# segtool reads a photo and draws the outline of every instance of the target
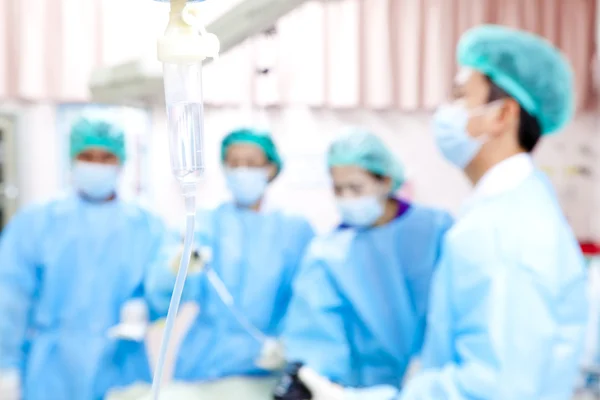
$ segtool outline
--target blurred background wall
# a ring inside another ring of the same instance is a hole
[[[405,161],[411,180],[405,191],[416,200],[456,210],[470,189],[460,174],[444,162],[434,147],[427,123],[432,109],[446,97],[456,68],[452,54],[459,35],[471,26],[484,22],[500,23],[541,33],[562,48],[572,62],[577,79],[578,118],[561,135],[547,139],[535,154],[539,165],[550,173],[566,212],[580,238],[600,240],[600,120],[592,67],[598,41],[598,3],[592,0],[333,0],[309,2],[278,22],[275,35],[253,37],[206,68],[205,83],[208,171],[198,199],[204,205],[212,205],[227,196],[219,169],[218,146],[223,134],[239,125],[256,124],[271,128],[286,158],[286,169],[270,194],[268,203],[307,213],[320,229],[328,229],[336,220],[330,196],[323,156],[328,143],[343,127],[361,126],[380,134]],[[5,161],[13,166],[3,168],[5,201],[12,207],[44,199],[69,185],[65,130],[80,106],[90,102],[88,86],[91,69],[155,55],[155,39],[165,27],[166,6],[146,0],[21,0],[0,2],[0,129],[4,129]],[[132,162],[123,185],[128,196],[138,197],[174,223],[182,221],[178,188],[169,171],[165,115],[161,102],[143,101],[118,114],[131,133],[129,146]],[[207,2],[207,20],[218,14],[237,0]],[[267,68],[271,71],[265,75],[256,71]]]

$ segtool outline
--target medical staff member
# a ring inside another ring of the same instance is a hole
[[[287,317],[283,336],[287,360],[301,362],[343,386],[366,387],[377,385],[399,385],[412,358],[420,352],[423,340],[431,277],[439,258],[443,238],[453,219],[444,211],[407,202],[393,195],[405,181],[403,166],[379,138],[370,132],[353,131],[334,141],[328,152],[327,160],[333,183],[333,188],[342,223],[335,231],[314,240],[304,260],[294,287],[294,294]]]
[[[315,234],[306,219],[280,211],[263,209],[263,199],[269,185],[281,172],[282,160],[269,133],[250,129],[239,129],[231,132],[222,140],[221,155],[227,184],[234,201],[225,203],[213,210],[199,210],[197,214],[196,256],[191,269],[197,272],[188,276],[182,301],[196,302],[201,309],[181,343],[175,365],[174,380],[190,382],[200,382],[235,376],[267,376],[270,372],[258,366],[262,358],[261,335],[276,337],[281,333],[281,322],[287,310],[291,294],[291,285],[306,247]],[[167,262],[178,252],[166,245],[163,258],[149,275],[147,288],[153,311],[160,315],[166,315],[172,290],[179,256],[174,257],[175,262]],[[235,303],[233,311],[223,302],[203,271],[208,267],[221,278]],[[238,313],[243,316],[242,322],[236,317]],[[253,326],[249,333],[246,322]],[[261,333],[253,335],[253,327]]]
[[[74,192],[46,203],[28,207],[17,214],[3,233],[0,242],[0,384],[0,400],[92,400],[102,395],[95,392],[98,381],[106,381],[102,374],[109,369],[114,374],[114,365],[104,364],[107,354],[120,355],[113,351],[118,342],[108,337],[107,330],[118,324],[121,307],[136,296],[142,296],[144,271],[151,261],[162,236],[163,225],[156,217],[135,205],[121,200],[117,193],[117,184],[125,158],[124,132],[108,122],[82,118],[72,128],[70,134],[70,151]]]
[[[531,154],[540,138],[560,130],[571,120],[574,112],[573,76],[567,61],[549,42],[535,35],[504,27],[487,25],[470,30],[461,39],[457,49],[458,61],[462,69],[456,79],[453,101],[439,109],[434,118],[433,129],[441,153],[455,166],[462,169],[475,187],[460,219],[447,235],[434,281],[427,336],[422,357],[423,371],[407,384],[398,396],[393,388],[380,387],[364,391],[348,390],[344,393],[309,369],[301,373],[302,378],[314,391],[316,400],[344,398],[369,400],[398,398],[402,400],[531,399],[565,400],[570,398],[577,373],[587,313],[584,261],[576,240],[565,218],[549,181],[534,165]]]

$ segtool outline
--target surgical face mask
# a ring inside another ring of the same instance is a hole
[[[470,111],[461,103],[444,105],[439,107],[434,116],[434,121],[433,126],[436,143],[442,154],[446,159],[455,165],[463,169],[471,162],[481,149],[487,138],[487,134],[476,138],[470,136],[467,131],[467,126],[470,118],[484,113],[492,103],[478,109]]]
[[[88,162],[78,161],[74,165],[72,171],[73,183],[76,189],[87,197],[93,200],[103,200],[107,199],[116,192],[120,166]]]
[[[252,206],[260,200],[264,193],[267,187],[269,178],[267,169],[263,168],[230,168],[225,171],[227,185],[232,194],[234,199],[237,204],[246,207]]]
[[[364,196],[356,198],[337,198],[337,205],[343,222],[348,225],[361,228],[372,226],[384,213],[384,202],[377,196],[374,195],[370,196]]]

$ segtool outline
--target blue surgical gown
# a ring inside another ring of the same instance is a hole
[[[397,398],[403,400],[570,400],[577,373],[586,322],[587,310],[584,261],[577,242],[563,214],[547,179],[542,173],[536,172],[514,189],[501,195],[482,199],[473,203],[447,235],[442,258],[434,279],[428,331],[422,357],[423,371],[412,379]],[[355,394],[358,400],[388,400],[392,397],[381,387]]]
[[[106,390],[109,386],[129,384],[128,379],[149,379],[150,373],[143,344],[123,344],[107,337],[107,330],[119,322],[121,306],[133,297],[143,296],[143,275],[161,241],[163,226],[158,219],[139,207],[117,200],[103,204],[89,204],[74,195],[59,198],[47,203],[28,207],[16,215],[3,232],[0,242],[0,369],[20,369],[23,374],[24,400],[91,400],[103,396],[96,390]],[[132,378],[132,363],[137,365]],[[124,371],[115,371],[120,367],[125,367]],[[115,379],[107,379],[105,372]]]
[[[281,329],[280,323],[286,311],[291,294],[291,284],[306,248],[314,235],[311,225],[304,219],[276,211],[263,213],[239,208],[232,204],[224,204],[214,210],[199,211],[197,216],[196,245],[199,249],[205,246],[212,249],[212,261],[209,265],[221,278],[236,302],[236,310],[248,318],[253,325],[268,336],[278,336]],[[260,355],[261,344],[244,329],[224,304],[208,281],[204,273],[188,276],[182,301],[199,303],[200,313],[193,322],[180,347],[175,365],[174,379],[186,381],[205,381],[231,376],[251,376],[266,375],[267,371],[258,368],[255,364]],[[175,277],[168,267],[169,260],[175,253],[170,246],[165,246],[164,256],[148,277],[147,291],[155,314],[166,315]]]
[[[342,228],[315,240],[310,247],[294,286],[294,294],[286,320],[283,337],[288,359],[302,362],[335,382],[346,386],[359,387],[388,384],[398,387],[412,357],[420,351],[423,339],[431,278],[440,253],[443,236],[452,224],[452,219],[446,212],[413,204],[404,214],[385,225],[365,230]]]

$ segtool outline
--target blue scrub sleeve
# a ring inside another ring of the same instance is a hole
[[[350,348],[346,336],[343,318],[344,310],[343,301],[326,270],[326,265],[321,261],[312,259],[309,255],[301,267],[299,275],[294,284],[293,295],[285,322],[283,337],[286,353],[286,358],[290,361],[300,361],[333,381],[350,381],[348,376],[351,366]]]
[[[0,241],[0,369],[21,369],[24,365],[24,344],[31,316],[32,303],[37,289],[37,277],[34,246],[39,244],[32,235],[32,219],[27,213],[23,212],[16,215],[3,232]]]
[[[294,234],[290,236],[289,243],[287,247],[289,252],[286,258],[286,263],[289,267],[287,268],[281,284],[281,288],[292,288],[293,284],[298,276],[302,263],[303,258],[310,244],[314,238],[314,231],[311,225],[306,220],[300,220],[293,230]],[[293,290],[287,289],[285,295],[281,296],[271,320],[279,321],[275,331],[276,336],[281,335],[284,329],[285,319],[292,297]]]
[[[441,251],[445,237],[448,231],[452,226],[454,222],[453,218],[448,214],[441,212],[436,221],[436,233],[435,258],[431,264],[431,269],[421,269],[409,275],[408,279],[409,288],[411,292],[417,314],[421,317],[426,317],[428,312],[430,296],[430,289],[432,281],[432,277],[440,262],[441,258]]]
[[[407,284],[413,300],[416,311],[420,321],[425,321],[425,325],[421,328],[422,333],[426,331],[426,323],[430,304],[432,281],[441,259],[441,251],[444,239],[448,231],[452,226],[454,222],[453,218],[448,213],[440,213],[437,232],[438,234],[435,258],[435,262],[431,263],[431,269],[422,268],[418,272],[407,277]],[[414,346],[413,355],[419,355],[422,349],[424,339],[426,335],[422,334],[417,337],[417,341]]]
[[[452,296],[461,303],[453,306],[461,309],[452,346],[459,361],[447,364],[438,369],[426,369],[407,384],[401,394],[400,400],[435,399],[461,400],[488,399],[539,399],[544,391],[535,384],[544,381],[541,377],[545,375],[546,366],[557,357],[572,358],[574,349],[567,349],[564,355],[551,353],[552,344],[560,340],[554,313],[558,311],[553,306],[553,295],[535,272],[519,265],[497,264],[475,267],[463,261],[461,271],[481,269],[471,277],[455,269],[448,275],[456,278],[451,287],[460,291],[460,296]],[[581,281],[572,283],[563,295],[568,296],[582,287]],[[569,398],[571,393],[556,393],[556,398]],[[579,321],[573,321],[573,334],[577,335]],[[574,381],[576,375],[555,377]],[[576,304],[573,306],[585,308],[585,304]],[[426,342],[424,354],[428,351]]]
[[[94,400],[104,400],[110,390],[126,387],[138,382],[151,382],[152,374],[145,343],[119,338],[110,341],[105,348],[104,353],[98,364],[98,371],[102,372],[97,374],[94,381]],[[146,255],[144,277],[148,274],[147,270],[156,259],[165,237],[169,232],[162,220],[151,214],[147,214],[147,225],[140,229],[141,237],[146,239],[144,246],[139,248],[140,253]],[[130,301],[134,299],[141,299],[147,302],[143,279],[126,301]]]

